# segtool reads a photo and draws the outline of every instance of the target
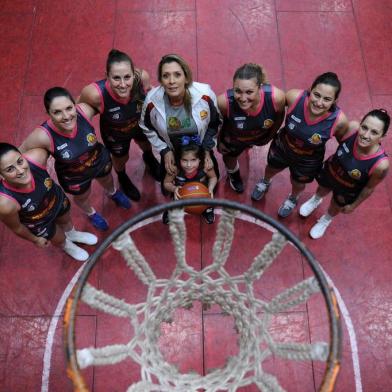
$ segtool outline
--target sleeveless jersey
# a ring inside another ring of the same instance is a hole
[[[18,213],[20,222],[29,229],[34,230],[34,228],[47,224],[53,221],[57,216],[62,207],[65,197],[65,195],[61,188],[51,179],[47,171],[30,161],[28,161],[32,176],[33,185],[31,190],[23,190],[12,187],[4,182],[0,182],[0,194],[4,194],[17,202],[21,208]]]
[[[142,87],[140,87],[140,99],[136,100],[131,98],[126,104],[116,99],[112,94],[106,78],[95,83],[100,93],[101,97],[102,112],[100,114],[100,132],[110,135],[116,140],[128,140],[133,130],[138,128],[138,124],[141,114],[143,102],[146,95]]]
[[[77,114],[77,124],[75,129],[71,135],[66,135],[56,130],[50,119],[40,126],[45,129],[52,141],[53,151],[51,152],[55,160],[55,169],[60,183],[69,181],[74,182],[81,181],[88,177],[94,178],[98,166],[101,165],[101,157],[103,149],[103,145],[97,141],[95,130],[89,121],[88,121],[78,109]]]
[[[315,121],[308,119],[307,109],[308,99],[308,92],[304,91],[300,96],[294,106],[286,115],[285,127],[281,131],[278,136],[278,142],[285,152],[294,159],[299,156],[304,157],[308,156],[313,158],[317,157],[323,159],[325,151],[325,146],[328,140],[332,137],[335,124],[342,110],[336,107],[334,111],[327,113]]]
[[[367,156],[359,156],[356,152],[358,132],[356,132],[341,143],[336,151],[326,162],[325,168],[330,176],[339,186],[339,187],[350,191],[351,192],[359,192],[365,187],[373,170],[382,159],[387,159],[387,155],[382,147],[374,154]]]
[[[226,95],[228,103],[227,114],[224,118],[222,129],[222,137],[224,142],[231,143],[238,141],[242,143],[263,145],[268,143],[271,139],[269,130],[274,124],[276,120],[277,114],[274,107],[272,93],[272,86],[268,84],[264,84],[261,88],[260,97],[261,99],[259,112],[255,115],[250,115],[241,109],[234,97],[234,93],[233,89],[227,90]]]
[[[176,175],[175,180],[175,185],[178,186],[182,186],[186,183],[191,182],[200,182],[205,183],[206,181],[206,174],[204,170],[199,168],[196,173],[192,178],[187,177],[182,169],[180,169],[178,174]]]

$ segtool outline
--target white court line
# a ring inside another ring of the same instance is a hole
[[[67,286],[62,295],[59,301],[51,321],[47,336],[44,355],[41,392],[49,392],[49,379],[51,363],[53,341],[59,318],[60,318],[67,299],[76,283],[86,264],[84,264],[76,273]],[[319,264],[319,266],[323,272],[329,284],[334,290],[339,307],[347,328],[349,335],[351,354],[353,365],[356,392],[363,392],[361,377],[359,357],[358,348],[355,330],[348,310],[340,293],[330,277]],[[256,224],[273,232],[277,231],[269,225],[257,219],[249,217],[248,215],[240,214],[237,218]],[[159,215],[141,222],[133,227],[130,232],[161,219]],[[220,214],[221,210],[216,210],[216,213]]]

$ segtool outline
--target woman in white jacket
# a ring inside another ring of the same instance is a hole
[[[193,82],[191,69],[185,60],[176,54],[169,54],[161,58],[158,68],[158,78],[161,85],[151,90],[145,99],[140,121],[140,125],[151,144],[161,155],[162,161],[166,172],[173,176],[176,172],[174,153],[181,145],[182,136],[187,136],[199,141],[206,153],[205,163],[207,168],[218,167],[212,151],[216,144],[216,135],[221,122],[221,118],[217,106],[216,96],[208,84]]]

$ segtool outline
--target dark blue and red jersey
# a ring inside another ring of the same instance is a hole
[[[54,126],[50,119],[40,126],[47,132],[51,140],[51,153],[55,159],[55,168],[60,184],[70,182],[75,183],[84,181],[87,178],[91,179],[96,177],[97,171],[102,171],[102,165],[106,165],[108,159],[104,151],[104,146],[97,141],[95,131],[90,121],[84,115],[78,108],[77,113],[77,125],[71,134],[64,134]]]
[[[131,97],[125,101],[118,98],[113,94],[108,81],[105,79],[94,83],[100,95],[101,99],[100,128],[101,134],[109,135],[117,141],[127,139],[131,137],[134,130],[139,129],[138,124],[141,114],[144,99],[146,95],[141,84],[138,99],[134,99]]]
[[[175,178],[175,185],[178,186],[182,186],[186,183],[191,182],[201,182],[205,184],[206,184],[207,180],[207,176],[204,170],[199,168],[192,177],[190,177],[185,173],[183,169],[180,169],[178,173]]]
[[[226,91],[227,109],[227,113],[224,119],[221,131],[221,140],[226,144],[234,144],[237,142],[253,145],[265,145],[272,139],[271,131],[277,119],[278,115],[274,105],[273,88],[270,84],[263,84],[260,89],[260,101],[258,109],[255,114],[249,114],[241,109],[234,97],[234,92],[232,88]]]
[[[16,202],[20,207],[18,214],[21,223],[38,236],[46,237],[45,232],[45,226],[53,222],[62,210],[69,205],[69,201],[60,187],[51,178],[45,168],[29,160],[28,161],[32,177],[32,184],[30,189],[24,189],[14,188],[4,181],[0,181],[0,194]]]
[[[358,131],[352,134],[340,144],[336,152],[325,161],[324,169],[329,178],[335,185],[334,187],[352,192],[359,192],[366,186],[373,171],[383,160],[388,159],[385,151],[381,146],[375,154],[364,156],[358,154],[357,149]]]
[[[288,111],[286,117],[285,126],[278,135],[278,142],[281,148],[294,160],[298,157],[304,157],[308,156],[313,158],[318,157],[323,159],[325,151],[325,146],[328,140],[333,136],[337,121],[342,111],[337,107],[313,121],[309,118],[308,107],[309,96],[307,91],[303,91],[300,95],[297,100]]]

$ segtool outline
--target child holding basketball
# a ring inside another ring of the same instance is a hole
[[[174,175],[167,173],[164,179],[163,185],[164,189],[173,194],[174,199],[177,200],[181,198],[179,192],[180,188],[187,182],[200,182],[207,186],[212,199],[213,197],[213,192],[217,182],[217,178],[214,168],[206,169],[204,162],[204,150],[201,146],[200,140],[198,136],[183,136],[181,140],[181,146],[176,155],[176,161],[177,173]],[[212,224],[215,219],[213,208],[209,207],[202,214],[202,215],[208,224]],[[168,224],[168,213],[166,210],[163,215],[163,223]]]

